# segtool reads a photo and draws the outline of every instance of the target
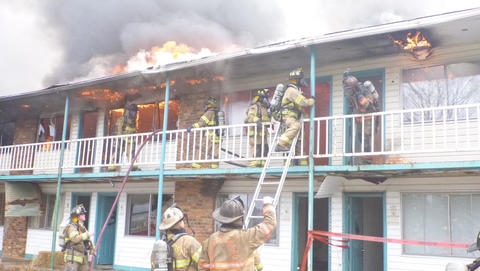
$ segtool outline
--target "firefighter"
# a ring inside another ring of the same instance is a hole
[[[280,136],[276,151],[289,151],[293,140],[300,131],[302,126],[301,119],[303,108],[310,107],[314,104],[314,99],[304,97],[300,86],[305,84],[303,80],[303,71],[300,67],[291,71],[288,77],[289,83],[282,99],[281,105],[282,109],[281,113],[282,117],[282,124],[286,126],[286,131]],[[295,152],[298,156],[300,152],[301,144],[301,138],[298,138],[295,148]],[[294,160],[294,165],[306,166],[307,162],[304,158],[300,161]]]
[[[191,125],[187,128],[187,132],[191,132],[192,128],[213,127],[218,126],[218,109],[216,105],[217,100],[213,97],[209,97],[206,102],[204,109],[204,113],[197,122]],[[203,142],[200,142],[199,149],[207,153],[207,159],[218,158],[219,150],[218,151],[220,141],[219,132],[218,130],[208,130],[205,134],[206,138],[205,145],[202,146]],[[202,168],[201,164],[197,163],[193,163],[190,165],[194,168]],[[218,168],[218,163],[211,163],[209,167],[214,169]],[[208,150],[206,143],[208,139]],[[204,155],[200,155],[201,158],[205,157]]]
[[[213,213],[213,218],[222,224],[219,231],[214,233],[202,243],[202,251],[200,255],[199,266],[199,270],[228,270],[253,271],[255,267],[255,250],[266,242],[276,227],[276,217],[275,208],[273,205],[273,198],[267,197],[263,198],[264,205],[263,209],[264,221],[253,227],[243,230],[243,223],[244,207],[240,197],[227,200],[218,208]]]
[[[137,119],[138,107],[136,104],[130,103],[125,106],[123,116],[119,117],[115,124],[116,128],[116,135],[125,135],[132,134],[136,133],[136,123]],[[120,144],[115,148],[115,163],[119,163],[121,155],[126,151],[128,157],[133,158],[136,152],[136,141],[132,136],[126,139],[122,139]],[[117,171],[119,167],[115,166],[109,166],[107,171]],[[131,171],[137,171],[140,169],[135,164]]]
[[[357,78],[347,73],[344,73],[343,85],[344,91],[349,99],[350,106],[353,114],[365,114],[378,112],[380,108],[378,98],[379,100],[379,95],[371,81],[365,81],[363,84],[359,82]],[[355,120],[355,152],[370,152],[373,150],[371,145],[372,127],[373,123],[372,116],[356,117]],[[379,119],[378,116],[375,120],[375,129],[379,129]],[[363,138],[363,150],[362,147],[362,136]]]
[[[250,155],[253,157],[260,157],[268,155],[268,136],[267,127],[263,126],[263,122],[270,122],[270,117],[268,111],[270,104],[268,100],[268,89],[259,89],[255,94],[252,102],[248,108],[245,123],[255,123],[257,128],[250,128],[249,135]],[[249,163],[249,167],[260,167],[265,164],[265,160],[254,160]]]
[[[159,230],[164,231],[167,235],[167,242],[173,242],[170,240],[176,240],[171,245],[173,254],[174,268],[175,271],[189,271],[198,270],[198,262],[201,250],[201,245],[193,236],[186,234],[185,224],[184,220],[185,216],[182,210],[174,204],[163,213],[161,224],[159,226]]]
[[[95,234],[92,232],[88,232],[84,224],[86,217],[86,211],[82,203],[73,208],[70,213],[71,223],[64,229],[64,235],[65,251],[64,255],[65,267],[64,271],[84,271],[88,270],[88,253],[95,255],[95,248],[90,238]]]

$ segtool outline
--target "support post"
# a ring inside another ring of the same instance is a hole
[[[315,104],[310,108],[309,143],[309,159],[308,182],[308,229],[309,231],[313,230],[314,222],[314,170],[314,161],[313,157],[314,147],[315,123],[314,124],[315,110]],[[314,46],[311,46],[310,49],[310,83],[311,97],[315,97],[315,93],[316,75],[315,69],[316,65],[315,58],[316,55]],[[308,270],[313,270],[313,247],[309,250],[308,261]]]
[[[67,95],[66,99],[65,104],[64,118],[62,136],[61,147],[60,159],[58,167],[57,188],[56,193],[56,197],[54,209],[53,222],[53,227],[52,240],[51,253],[50,266],[53,270],[54,266],[55,253],[56,243],[57,231],[58,217],[59,207],[61,188],[61,184],[63,169],[65,146],[66,135],[67,131],[69,107],[70,101],[69,97]]]
[[[169,98],[170,86],[170,82],[167,77],[166,84],[165,100],[164,111],[164,116],[162,136],[162,144],[161,153],[159,178],[158,187],[157,215],[156,220],[156,240],[160,240],[160,232],[158,228],[161,222],[162,210],[163,191],[164,175],[164,165],[166,149],[166,136],[168,121]]]

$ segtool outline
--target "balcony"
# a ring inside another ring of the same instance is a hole
[[[314,137],[313,156],[316,170],[332,172],[334,167],[340,171],[352,171],[363,168],[390,170],[401,169],[421,169],[420,165],[431,169],[456,168],[465,165],[471,168],[478,168],[476,161],[480,161],[480,104],[467,105],[384,112],[362,115],[346,115],[315,118],[313,127]],[[165,166],[167,170],[190,168],[191,163],[219,163],[221,169],[246,167],[249,161],[266,159],[267,155],[263,150],[258,154],[255,148],[252,153],[249,147],[249,134],[267,133],[266,141],[254,143],[263,145],[273,142],[274,136],[280,125],[277,121],[258,127],[254,124],[229,125],[212,128],[193,129],[189,134],[185,129],[167,131]],[[63,173],[67,174],[104,172],[113,167],[120,172],[126,171],[136,150],[145,145],[135,163],[141,171],[157,171],[160,166],[162,131],[154,135],[148,140],[149,133],[70,140],[66,141]],[[0,175],[18,174],[33,175],[57,173],[60,159],[61,142],[51,142],[6,146],[0,147]],[[295,155],[295,159],[308,158],[309,119],[305,119],[301,131],[300,152]],[[283,165],[283,157],[279,155],[272,157],[277,167]],[[218,134],[219,142],[207,140],[210,134]],[[218,156],[214,156],[214,150],[218,150]]]

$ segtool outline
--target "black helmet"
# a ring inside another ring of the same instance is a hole
[[[298,67],[290,72],[288,78],[290,80],[299,80],[303,78],[304,76],[303,69],[300,67]]]
[[[357,78],[351,75],[347,75],[349,76],[345,76],[343,80],[343,87],[346,88],[353,88],[358,86],[359,84],[359,82]]]
[[[214,219],[223,224],[229,224],[243,217],[244,213],[244,206],[243,202],[240,198],[239,196],[232,199],[230,199],[224,202],[221,207],[216,209],[213,213],[212,215]]]
[[[256,91],[255,96],[258,96],[260,98],[264,98],[268,97],[268,91],[270,90],[266,89],[260,89]]]
[[[77,206],[70,211],[70,217],[76,217],[82,214],[86,214],[87,212],[84,206],[82,205],[84,204],[78,204]]]

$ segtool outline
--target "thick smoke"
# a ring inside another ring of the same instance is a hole
[[[149,49],[154,46],[161,46],[165,42],[171,40],[184,43],[196,49],[205,47],[219,53],[233,44],[243,47],[249,47],[269,40],[283,38],[284,30],[282,10],[270,0],[244,0],[240,1],[218,0],[199,1],[185,0],[134,0],[101,0],[64,1],[48,0],[44,2],[42,10],[50,25],[59,32],[63,49],[63,60],[49,77],[47,76],[44,83],[48,85],[70,81],[80,78],[110,74],[115,64],[124,64],[127,59],[142,49]]]

